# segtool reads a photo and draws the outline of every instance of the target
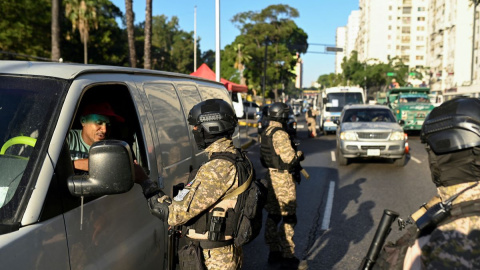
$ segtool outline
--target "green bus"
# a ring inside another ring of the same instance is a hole
[[[429,98],[430,88],[418,87],[402,87],[390,89],[387,93],[387,101],[388,105],[392,110],[398,120],[403,120],[403,128],[405,131],[410,130],[420,130],[426,117],[434,107]]]

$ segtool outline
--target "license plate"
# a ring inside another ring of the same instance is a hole
[[[370,156],[379,156],[380,154],[380,149],[367,149],[367,155]]]

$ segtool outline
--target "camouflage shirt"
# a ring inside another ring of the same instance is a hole
[[[408,250],[404,268],[419,269],[480,269],[480,214],[462,217],[448,221],[439,226],[429,235],[417,239],[414,246]],[[447,187],[438,187],[438,194],[443,201],[474,183],[463,183]],[[480,199],[480,187],[478,186],[460,195],[453,203],[453,206],[461,203]],[[476,205],[476,209],[480,212],[480,205]],[[457,215],[454,209],[452,215]],[[420,260],[417,259],[420,255]]]
[[[214,159],[207,162],[200,167],[194,179],[187,184],[183,190],[179,191],[178,195],[173,198],[172,203],[169,207],[169,214],[168,223],[173,226],[182,225],[206,210],[217,204],[224,195],[231,192],[238,187],[238,180],[236,177],[236,170],[235,166],[232,162],[222,159]],[[209,154],[209,158],[214,152],[227,152],[236,153],[232,140],[223,138],[216,141],[204,150]],[[236,197],[230,199],[236,201]]]
[[[285,163],[290,164],[295,157],[297,153],[295,151],[292,147],[291,143],[291,139],[286,131],[282,129],[274,133],[272,139],[275,153],[280,156],[281,160]],[[269,134],[273,128],[278,127],[283,128],[281,123],[276,121],[271,120],[267,128],[266,133]]]

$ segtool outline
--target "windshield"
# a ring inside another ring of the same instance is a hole
[[[35,161],[40,158],[39,150],[45,138],[48,124],[52,117],[55,106],[61,99],[59,95],[64,83],[52,79],[40,78],[28,78],[0,76],[0,172],[0,224],[15,222],[14,217],[19,218],[17,212],[22,206],[22,199],[32,188],[26,188],[29,184],[29,178],[32,177]]]
[[[400,98],[400,103],[429,103],[430,101],[428,97],[429,96],[403,96],[401,97]]]
[[[343,119],[343,122],[395,122],[395,118],[389,109],[365,109],[350,109],[345,111]]]
[[[344,106],[348,104],[363,104],[362,94],[360,93],[350,93],[346,92],[344,93],[333,93],[327,94],[327,98],[326,111],[335,112],[341,112]]]

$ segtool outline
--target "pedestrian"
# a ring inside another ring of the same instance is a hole
[[[400,86],[398,82],[397,83],[396,79],[392,79],[391,82],[390,86],[389,84],[389,89],[395,88],[399,88]]]
[[[421,132],[421,141],[426,144],[426,149],[433,182],[437,188],[437,196],[423,207],[419,216],[417,212],[411,216],[417,226],[411,226],[407,233],[395,243],[387,244],[381,253],[375,267],[381,269],[432,269],[480,269],[480,187],[478,183],[480,176],[480,100],[475,98],[457,98],[443,103],[432,110],[425,120]]]
[[[315,110],[311,110],[313,109],[309,106],[307,111],[305,115],[307,123],[308,129],[309,134],[307,135],[311,138],[313,138],[317,136],[316,129],[316,117],[318,114],[319,113]]]
[[[189,177],[189,181],[172,200],[166,195],[160,193],[154,201],[150,201],[150,205],[156,216],[165,221],[171,226],[182,226],[182,234],[186,235],[187,248],[192,247],[196,255],[191,258],[179,251],[180,269],[187,264],[196,263],[195,269],[240,269],[242,264],[242,248],[234,245],[232,228],[236,228],[235,221],[236,215],[232,212],[236,205],[238,196],[223,199],[224,197],[237,189],[242,181],[234,163],[221,158],[213,158],[214,155],[225,154],[238,155],[240,151],[233,146],[232,136],[238,123],[234,110],[227,102],[220,99],[210,99],[199,103],[190,110],[188,117],[189,124],[193,126],[193,135],[199,149],[204,149],[210,159],[197,170],[193,171]],[[247,157],[243,154],[239,157],[244,162],[250,164]]]
[[[269,180],[267,199],[265,207],[268,214],[265,229],[265,237],[266,243],[269,247],[269,251],[268,262],[273,264],[279,262],[288,267],[296,268],[299,264],[299,260],[295,255],[294,251],[295,245],[293,239],[295,226],[297,222],[296,209],[297,205],[296,200],[296,185],[292,173],[299,164],[304,159],[304,155],[302,151],[296,151],[295,147],[285,128],[289,113],[289,108],[285,103],[277,102],[270,105],[268,116],[270,123],[266,130],[261,134],[261,160],[263,165],[268,168],[266,180]]]

